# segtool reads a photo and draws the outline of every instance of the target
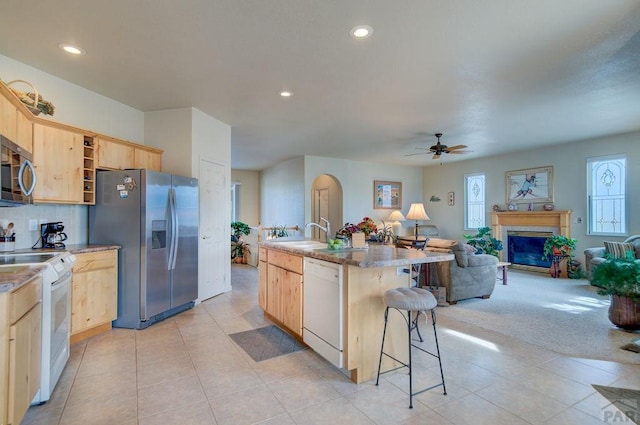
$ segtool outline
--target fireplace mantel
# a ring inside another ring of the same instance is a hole
[[[523,230],[527,228],[538,229],[543,228],[551,230],[560,235],[571,237],[571,210],[557,210],[552,211],[523,211],[491,212],[491,223],[492,233],[495,237],[504,241],[507,229],[515,228]]]

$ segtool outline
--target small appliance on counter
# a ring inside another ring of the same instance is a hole
[[[63,231],[65,226],[60,222],[56,222],[52,223],[45,223],[41,224],[41,249],[65,249],[65,245],[63,242],[67,239],[67,235]]]

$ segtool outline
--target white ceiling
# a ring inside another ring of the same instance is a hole
[[[260,170],[285,159],[305,154],[358,160],[422,166],[631,131],[640,130],[640,0],[368,0],[101,0],[73,1],[10,0],[3,3],[0,13],[0,53],[143,111],[192,106],[232,126],[232,168]],[[435,143],[433,133],[443,132],[443,144],[466,144],[471,153],[432,160],[430,155],[405,156]],[[366,40],[353,40],[348,30],[359,23],[374,27],[374,34]],[[88,51],[86,56],[71,58],[56,47],[63,42],[76,44]],[[286,88],[295,94],[289,99],[280,98],[279,93]]]

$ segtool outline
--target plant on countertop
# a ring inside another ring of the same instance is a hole
[[[491,236],[491,231],[490,227],[482,227],[477,229],[477,233],[474,235],[470,235],[464,234],[463,236],[467,241],[468,244],[476,248],[476,254],[483,254],[481,253],[492,255],[498,257],[500,252],[503,248],[502,241],[499,240]]]
[[[361,231],[361,230],[357,225],[347,222],[336,232],[336,235],[341,237],[344,238],[350,238],[353,233],[356,233]]]
[[[609,295],[611,299],[608,315],[610,321],[615,325],[623,329],[634,330],[640,329],[640,260],[636,260],[633,252],[627,252],[624,258],[615,258],[610,256],[593,270],[591,282],[598,287],[598,293],[602,295]]]
[[[283,237],[288,237],[289,235],[287,230],[286,229],[286,225],[279,226],[273,225],[275,226],[272,226],[268,236],[271,240],[272,239]]]
[[[377,227],[374,221],[370,218],[365,216],[360,223],[357,224],[358,228],[366,235],[364,236],[368,238],[370,234],[375,233],[373,234],[377,233]]]
[[[576,249],[577,239],[571,238],[561,235],[553,235],[548,237],[545,241],[543,248],[543,254],[542,259],[547,260],[553,255],[562,255],[571,257],[574,250]]]
[[[250,227],[245,223],[239,221],[235,221],[231,223],[232,235],[231,241],[238,242],[241,236],[244,235],[249,235],[250,231]]]

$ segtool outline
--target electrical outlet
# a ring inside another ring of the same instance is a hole
[[[30,219],[29,222],[29,231],[37,231],[38,229],[38,220],[36,219]]]

